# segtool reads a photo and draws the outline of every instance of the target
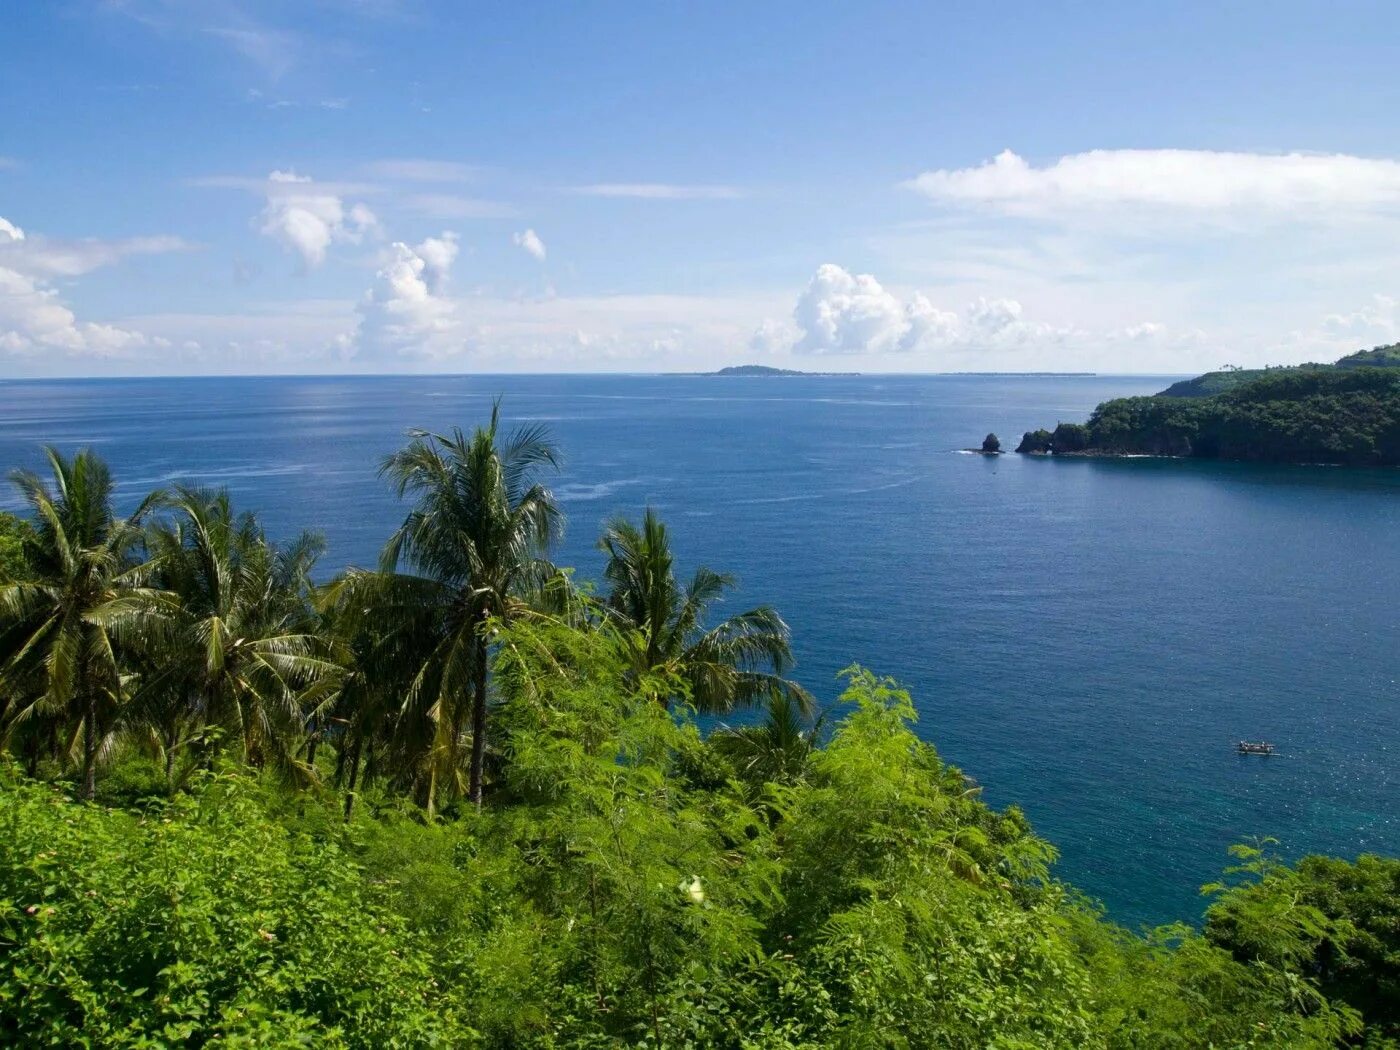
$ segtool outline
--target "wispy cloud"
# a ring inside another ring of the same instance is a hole
[[[256,14],[244,0],[199,0],[198,4],[179,0],[103,0],[99,6],[102,11],[129,18],[162,38],[194,40],[202,38],[216,42],[259,73],[267,83],[278,83],[299,67],[326,56],[346,57],[354,52],[343,39],[318,33],[313,35],[288,26],[286,15],[293,5],[264,5]],[[346,16],[378,17],[396,5],[385,2],[342,2],[337,5]],[[284,16],[274,23],[277,14]]]
[[[495,219],[516,217],[518,210],[508,203],[461,194],[436,192],[396,192],[394,188],[381,183],[352,180],[317,181],[313,184],[317,194],[339,198],[360,197],[389,197],[393,207],[423,217],[441,220]],[[305,180],[221,173],[185,179],[185,185],[201,188],[238,190],[273,199],[305,196],[308,190]],[[374,170],[388,178],[387,173],[368,165],[365,170]]]
[[[477,219],[508,218],[516,215],[517,211],[513,206],[502,202],[451,194],[428,193],[424,194],[410,194],[401,198],[398,203],[408,210],[427,217],[442,219]]]
[[[727,185],[674,184],[668,183],[603,183],[574,187],[572,192],[589,196],[612,198],[626,198],[656,200],[725,200],[742,198],[748,194],[739,187]]]
[[[23,229],[0,217],[0,265],[33,276],[43,278],[79,276],[119,262],[131,256],[157,254],[188,250],[192,246],[180,237],[169,235],[159,235],[114,239],[84,238],[78,239],[49,237],[42,235],[26,236]]]
[[[318,109],[336,111],[348,109],[351,101],[348,97],[331,97],[307,101],[284,98],[280,98],[264,102],[264,97],[262,92],[255,90],[248,92],[249,101],[256,103],[263,103],[271,110],[298,109]]]
[[[1274,154],[1167,149],[1099,150],[1064,156],[1039,168],[1009,150],[974,168],[928,170],[905,185],[944,205],[979,207],[1015,216],[1037,217],[1121,210],[1186,213],[1201,218],[1249,215],[1295,219],[1378,210],[1400,210],[1400,162],[1338,154]]]
[[[267,196],[300,195],[304,190],[297,180],[279,178],[275,174],[267,176],[253,176],[230,174],[215,174],[187,179],[184,184],[192,187],[237,190]],[[366,196],[385,192],[379,184],[355,181],[316,181],[315,185],[318,191],[338,196]]]
[[[246,23],[239,26],[215,25],[200,27],[199,31],[226,43],[238,54],[260,69],[269,79],[275,82],[285,76],[299,60],[302,42],[297,34],[264,26]]]
[[[416,182],[444,183],[467,182],[481,171],[478,167],[461,162],[413,158],[379,160],[365,165],[364,170],[373,176],[387,179]]]

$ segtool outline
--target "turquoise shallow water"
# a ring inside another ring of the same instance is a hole
[[[177,478],[226,485],[279,535],[307,525],[329,538],[328,568],[370,563],[401,512],[374,471],[408,426],[472,426],[501,394],[507,419],[548,421],[569,458],[557,488],[571,519],[559,560],[596,577],[598,524],[612,513],[656,505],[671,522],[682,559],[736,572],[743,584],[737,602],[772,601],[795,630],[800,678],[825,698],[836,695],[835,671],[855,660],[902,679],[915,694],[923,734],[982,784],[993,804],[1019,803],[1063,853],[1058,870],[1132,924],[1198,916],[1198,886],[1218,874],[1229,843],[1251,835],[1276,835],[1287,852],[1400,852],[1400,472],[1173,462],[990,458],[954,453],[994,429],[1011,447],[1024,429],[1082,418],[1103,398],[1161,390],[1167,378],[866,377],[493,377],[188,379],[0,383],[0,465],[38,465],[37,443],[92,444],[112,462],[128,498]],[[1274,739],[1284,754],[1275,759],[1239,758],[1231,746],[1241,736]]]

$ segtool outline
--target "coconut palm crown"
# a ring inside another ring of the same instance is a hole
[[[639,526],[621,517],[609,522],[597,546],[608,555],[604,575],[609,591],[605,600],[610,617],[631,633],[638,669],[669,669],[689,684],[691,703],[700,711],[716,715],[766,699],[776,691],[790,697],[801,711],[811,710],[812,698],[802,687],[781,676],[792,663],[789,628],[774,609],[764,605],[737,614],[708,629],[704,626],[707,612],[737,583],[733,577],[701,566],[683,587],[676,578],[668,530],[652,508],[647,509]]]
[[[15,471],[10,478],[29,507],[34,531],[27,543],[28,579],[0,584],[0,698],[7,736],[32,720],[51,720],[62,758],[77,753],[84,797],[94,797],[99,751],[116,726],[131,685],[123,653],[161,630],[175,610],[170,596],[148,585],[153,566],[142,556],[142,520],[161,502],[161,493],[152,493],[127,517],[116,517],[113,508],[114,483],[105,461],[87,449],[67,458],[53,448],[44,448],[50,476],[47,480],[29,471]]]
[[[412,497],[413,506],[384,548],[378,573],[352,572],[337,590],[348,611],[371,619],[377,640],[376,665],[397,670],[404,684],[394,743],[404,768],[412,770],[419,796],[431,809],[438,794],[460,788],[462,750],[469,745],[466,795],[480,805],[487,740],[489,641],[484,631],[490,618],[513,618],[526,608],[530,596],[559,575],[545,556],[562,531],[562,517],[553,495],[541,480],[543,470],[559,468],[560,457],[545,428],[526,426],[501,439],[497,403],[488,424],[467,435],[458,428],[445,435],[414,429],[407,445],[384,460],[380,473],[392,482],[399,498]]]
[[[305,532],[283,547],[269,541],[251,513],[234,513],[228,492],[179,487],[169,502],[174,514],[171,521],[151,530],[148,541],[161,585],[179,599],[180,612],[170,647],[152,660],[153,668],[133,698],[132,722],[164,730],[167,738],[158,742],[170,774],[176,746],[207,743],[208,730],[218,728],[225,743],[256,767],[270,762],[287,774],[307,775],[295,755],[309,713],[332,688],[339,667],[328,658],[311,603],[311,571],[324,546],[319,536]]]

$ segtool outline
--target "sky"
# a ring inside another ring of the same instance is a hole
[[[754,362],[821,372],[1074,371],[1173,373],[1329,359],[1400,337],[1400,5],[1385,3],[1076,4],[555,2],[441,3],[419,0],[55,0],[0,7],[0,377],[261,373],[680,372]]]

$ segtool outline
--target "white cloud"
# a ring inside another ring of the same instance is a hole
[[[1202,215],[1236,212],[1306,218],[1313,214],[1400,208],[1400,162],[1338,154],[1274,154],[1168,149],[1098,150],[1064,156],[1043,167],[1036,167],[1009,149],[978,167],[925,171],[906,185],[943,204],[979,206],[1014,215],[1033,216],[1127,208],[1185,211]]]
[[[153,344],[141,333],[111,325],[79,322],[74,314],[60,299],[56,291],[41,281],[0,265],[0,351],[22,355],[34,355],[49,351],[59,351],[67,354],[106,356]]]
[[[367,171],[376,176],[388,179],[417,182],[443,183],[464,182],[475,176],[479,169],[471,165],[459,162],[412,158],[384,159],[365,165]]]
[[[1344,314],[1334,313],[1327,316],[1323,327],[1327,332],[1360,342],[1388,343],[1400,339],[1400,300],[1388,295],[1376,294],[1359,310]]]
[[[748,345],[751,350],[763,356],[788,352],[802,335],[792,323],[766,318],[761,323],[750,338]]]
[[[1148,341],[1160,338],[1168,332],[1166,326],[1159,322],[1144,322],[1127,326],[1118,333],[1122,338],[1132,341]]]
[[[820,267],[798,300],[793,315],[801,334],[794,348],[797,352],[818,354],[879,353],[898,349],[912,326],[904,306],[870,274],[853,275],[835,264],[825,264]]]
[[[659,200],[736,199],[745,196],[744,191],[737,187],[725,185],[698,185],[655,183],[606,183],[575,187],[574,192],[589,196]]]
[[[418,214],[445,220],[508,218],[517,214],[516,209],[510,205],[501,202],[453,194],[424,193],[404,195],[399,202],[405,208]]]
[[[180,238],[172,236],[153,236],[108,240],[89,238],[75,240],[26,235],[21,229],[0,216],[0,263],[17,271],[40,277],[67,277],[78,276],[118,262],[131,255],[154,254],[185,250],[190,246]]]
[[[296,34],[263,26],[245,25],[241,26],[208,26],[201,31],[226,43],[237,53],[259,68],[273,81],[281,79],[298,61],[302,43]]]
[[[990,299],[980,297],[969,305],[967,313],[969,323],[975,331],[991,336],[1007,331],[1022,323],[1023,308],[1018,301],[1004,298]]]
[[[0,170],[14,169],[18,167],[18,161],[11,157],[5,156],[0,156]]]
[[[132,316],[122,323],[171,341],[159,358],[162,370],[187,373],[285,373],[461,370],[469,360],[472,369],[507,371],[704,370],[732,363],[763,316],[781,312],[786,297],[774,295],[639,295],[521,296],[485,290],[453,295],[449,278],[452,262],[426,242],[383,252],[382,275],[359,303],[335,299],[250,302],[234,313],[169,313]],[[88,373],[123,370],[89,359],[82,367]],[[197,343],[197,349],[184,350],[185,340]],[[430,238],[452,245],[451,237]]]
[[[247,5],[225,0],[211,0],[198,4],[187,4],[169,0],[111,0],[99,6],[99,10],[128,17],[163,37],[194,35],[218,41],[262,72],[271,82],[280,79],[300,62],[310,43],[297,32],[265,24],[252,18]]]
[[[905,308],[905,314],[909,327],[900,344],[908,348],[935,347],[949,344],[956,339],[960,321],[956,312],[943,310],[933,305],[923,294],[915,293]]]
[[[523,232],[518,232],[513,235],[514,244],[536,259],[542,261],[546,258],[547,250],[544,242],[531,227]]]
[[[324,261],[327,250],[333,242],[359,243],[365,235],[376,230],[378,225],[375,215],[362,203],[352,204],[347,208],[340,196],[316,184],[311,178],[290,172],[274,171],[268,176],[266,205],[261,215],[261,232],[298,253],[308,268],[318,266]]]
[[[76,355],[111,356],[139,348],[163,347],[167,341],[118,326],[80,321],[46,279],[51,276],[74,276],[108,264],[134,252],[172,250],[184,245],[177,238],[141,238],[118,242],[86,241],[66,242],[26,234],[23,228],[0,216],[0,352],[31,356],[53,351]]]
[[[464,339],[455,301],[445,294],[450,269],[458,253],[457,235],[449,232],[411,247],[402,241],[392,244],[372,286],[358,307],[360,318],[356,333],[340,342],[353,355],[444,358],[464,350]]]
[[[194,187],[241,190],[261,196],[272,196],[305,191],[295,184],[312,180],[295,176],[279,179],[271,177],[224,174],[216,174],[187,179],[186,184]],[[341,197],[364,196],[381,193],[384,189],[375,183],[352,181],[331,181],[315,180],[314,189],[319,193]]]
[[[1079,333],[1076,329],[1023,318],[1023,306],[1014,299],[977,297],[962,314],[939,308],[920,292],[903,299],[869,274],[854,275],[834,263],[821,265],[793,309],[794,330],[768,320],[750,342],[756,348],[780,348],[778,340],[786,331],[793,334],[785,347],[798,354],[860,354],[877,356],[910,352],[931,353],[948,350],[966,351],[984,349],[1013,350],[1059,344]]]

